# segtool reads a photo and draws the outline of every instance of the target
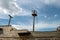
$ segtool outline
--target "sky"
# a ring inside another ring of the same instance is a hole
[[[13,17],[11,21],[11,25],[17,29],[20,30],[26,29],[30,31],[32,31],[32,29],[33,27],[32,28],[33,24],[32,26],[33,23],[32,10],[36,10],[37,11],[37,15],[39,16],[35,17],[35,31],[52,31],[56,30],[57,27],[60,26],[60,0],[0,0],[0,25],[7,25],[8,24],[9,16],[7,15],[11,15]]]

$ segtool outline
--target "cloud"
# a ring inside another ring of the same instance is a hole
[[[48,4],[52,4],[56,2],[57,1],[59,0],[39,0],[43,3]]]
[[[55,28],[59,26],[59,24],[55,23],[56,24],[52,23],[50,24],[48,23],[39,23],[35,25],[39,27],[35,27],[38,28]]]
[[[0,13],[0,19],[8,19],[8,17],[7,16],[9,15],[3,15],[5,14]]]
[[[55,23],[49,23],[39,22],[40,23],[36,23],[35,28],[36,32],[38,29],[50,28],[58,28],[56,27],[60,26],[60,23],[56,22],[58,23],[54,22]],[[14,27],[19,30],[26,29],[30,30],[31,32],[33,27],[31,26],[33,25],[27,25],[23,24],[21,25],[11,25]]]
[[[9,14],[13,16],[28,16],[31,15],[31,12],[34,9],[38,10],[38,9],[43,8],[44,5],[57,5],[60,6],[59,2],[60,3],[60,0],[0,0],[0,13],[3,13],[4,15],[9,15]],[[30,8],[31,10],[29,10]],[[25,8],[22,7],[25,7]],[[26,8],[27,7],[27,8]],[[26,9],[25,8],[26,8]]]
[[[40,0],[41,2],[47,5],[53,5],[57,7],[60,7],[60,0]]]
[[[55,19],[58,15],[56,14],[54,15]]]
[[[21,0],[18,2],[20,6],[30,6],[32,9],[41,8],[42,4],[39,0]]]
[[[19,6],[17,3],[17,0],[0,0],[0,14],[1,14],[0,16],[2,17],[1,15],[5,15],[5,16],[11,14],[9,15],[16,16],[28,16],[32,13],[31,12],[20,7]]]
[[[18,30],[21,30],[26,29],[32,31],[32,26],[30,25],[26,25],[22,24],[24,25],[11,25]]]
[[[60,0],[0,0],[0,18],[4,18],[2,19],[7,18],[9,17],[7,17],[10,13],[10,15],[15,16],[31,16],[32,11],[33,9],[41,11],[39,10],[41,9],[46,5],[53,5],[57,7],[57,6],[60,7]],[[58,23],[53,23],[49,24],[51,23],[40,22],[38,24],[37,22],[35,26],[37,27],[35,27],[36,29],[49,28],[54,28],[60,25],[60,23],[56,22]],[[31,25],[27,25],[24,24],[20,25],[12,25],[18,29],[25,29],[32,30],[32,23]],[[40,15],[42,14],[39,15],[44,16],[44,18],[45,18],[49,17],[47,15],[42,15],[44,14]],[[57,17],[59,15],[54,15],[54,17]],[[51,18],[47,18],[49,19]]]

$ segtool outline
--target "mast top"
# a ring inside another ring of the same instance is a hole
[[[36,10],[33,10],[32,16],[37,16],[37,14]]]
[[[10,15],[9,16],[10,18],[14,18]]]

